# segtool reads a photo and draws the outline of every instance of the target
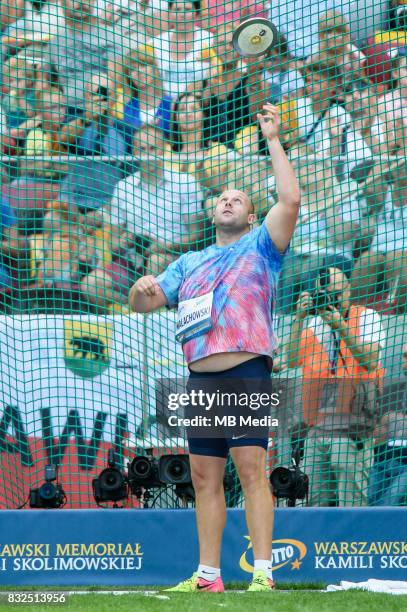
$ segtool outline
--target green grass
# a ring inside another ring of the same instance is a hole
[[[148,596],[137,593],[122,596],[92,594],[71,596],[67,598],[67,603],[61,606],[32,606],[1,604],[0,609],[43,612],[48,612],[52,609],[75,611],[118,612],[137,612],[141,611],[154,612],[196,612],[217,611],[250,612],[260,610],[278,612],[344,612],[377,611],[395,612],[407,610],[407,596],[397,596],[367,593],[362,591],[329,593],[303,592],[293,590],[289,592],[262,593],[188,594],[167,594],[162,592]]]
[[[166,588],[161,585],[138,585],[134,586],[128,585],[108,585],[104,586],[88,585],[73,585],[50,586],[44,585],[40,586],[36,585],[31,586],[29,585],[0,585],[0,596],[2,591],[16,591],[21,592],[25,591],[29,592],[42,591],[52,592],[69,591],[138,591],[160,591]],[[321,582],[301,582],[297,583],[291,582],[284,583],[278,582],[276,586],[277,590],[322,590],[326,588],[327,583]],[[225,590],[243,590],[247,589],[249,582],[225,582]]]

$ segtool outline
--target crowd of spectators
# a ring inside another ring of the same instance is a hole
[[[1,97],[0,101],[1,215],[0,291],[3,311],[53,311],[57,308],[102,313],[126,311],[128,290],[140,274],[157,274],[184,250],[204,248],[214,239],[211,217],[214,198],[229,185],[249,192],[259,221],[277,197],[272,165],[255,116],[267,100],[280,108],[282,141],[298,173],[302,194],[301,213],[289,253],[284,260],[276,311],[291,314],[301,292],[311,288],[312,272],[322,264],[340,269],[349,281],[352,300],[387,314],[405,314],[407,301],[407,207],[407,39],[404,14],[396,1],[386,6],[387,37],[374,32],[364,39],[339,8],[320,12],[309,53],[299,53],[292,40],[294,30],[299,41],[310,36],[295,25],[280,29],[276,46],[262,58],[242,59],[231,44],[234,26],[245,17],[275,15],[276,5],[262,0],[61,0],[57,2],[1,0]]]
[[[404,103],[407,87],[407,50],[402,37],[391,38],[387,46],[376,44],[374,36],[362,42],[339,9],[320,13],[310,55],[301,57],[289,47],[290,32],[279,32],[277,45],[265,56],[251,60],[240,57],[232,47],[233,27],[244,17],[270,15],[269,3],[234,0],[230,2],[153,0],[147,1],[63,0],[59,3],[8,0],[2,3],[1,137],[2,225],[2,291],[4,306],[12,304],[18,308],[54,308],[56,295],[83,310],[106,311],[125,309],[127,288],[140,273],[157,273],[184,249],[201,247],[213,240],[211,209],[214,197],[227,185],[238,184],[250,191],[259,219],[276,198],[272,168],[255,116],[267,99],[280,106],[283,143],[297,169],[303,196],[301,214],[290,252],[285,261],[278,299],[278,310],[289,313],[311,276],[309,272],[323,260],[341,268],[352,280],[353,298],[387,312],[404,313],[407,289],[407,266],[404,230],[406,109]]]

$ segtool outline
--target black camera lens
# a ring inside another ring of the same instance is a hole
[[[160,457],[159,470],[160,480],[167,484],[178,484],[182,483],[185,484],[191,482],[191,476],[189,458],[187,455],[180,454],[178,455],[171,455]]]
[[[281,498],[290,500],[303,499],[308,495],[308,476],[297,468],[293,467],[289,468],[279,467],[273,470],[270,476],[270,482],[272,486],[274,496],[281,499]]]
[[[143,457],[135,459],[132,464],[131,468],[134,475],[141,478],[146,477],[150,474],[152,468],[151,463],[149,460]]]
[[[179,460],[174,459],[168,466],[167,470],[168,474],[174,481],[178,481],[183,479],[187,470],[187,467],[185,463]]]
[[[41,486],[39,490],[40,497],[45,500],[49,500],[54,498],[56,494],[56,489],[54,485],[50,482],[47,482],[42,485]]]
[[[108,91],[107,87],[103,86],[99,86],[96,92],[97,95],[103,98],[108,98]]]
[[[135,457],[128,465],[128,475],[131,486],[135,487],[139,486],[148,487],[156,487],[161,485],[158,476],[158,463],[156,457],[140,455]]]
[[[290,481],[291,480],[289,472],[283,472],[279,474],[278,480],[280,485],[287,485]]]
[[[329,293],[325,291],[317,291],[312,294],[312,298],[313,304],[316,310],[324,309],[331,304],[331,301]]]
[[[121,473],[117,469],[113,468],[107,468],[101,473],[100,478],[100,482],[101,486],[105,488],[106,491],[110,491],[114,490],[118,488],[122,485],[123,481],[123,477]]]
[[[271,475],[271,483],[274,490],[278,492],[278,494],[284,494],[289,488],[291,484],[292,480],[292,473],[290,469],[282,467],[277,467],[279,468],[274,469]]]
[[[108,467],[103,470],[98,477],[92,480],[93,495],[97,504],[101,502],[117,502],[126,499],[128,495],[128,487],[125,475],[116,465],[115,453],[113,449],[109,449],[108,454]]]

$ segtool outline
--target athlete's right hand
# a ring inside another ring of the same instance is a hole
[[[158,294],[159,286],[156,279],[153,275],[148,275],[139,279],[136,284],[138,292],[143,295],[148,297],[152,297]]]
[[[297,302],[296,307],[296,319],[301,321],[305,319],[313,305],[312,297],[310,293],[305,291],[301,293]]]

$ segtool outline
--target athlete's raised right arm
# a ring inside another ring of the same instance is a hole
[[[167,305],[167,298],[154,276],[150,275],[139,278],[131,289],[129,296],[129,303],[131,311],[139,313],[148,313]]]

